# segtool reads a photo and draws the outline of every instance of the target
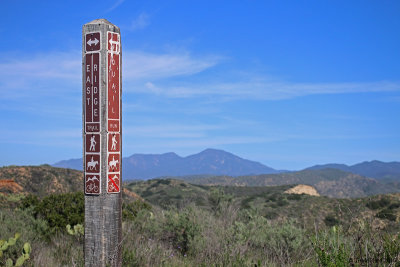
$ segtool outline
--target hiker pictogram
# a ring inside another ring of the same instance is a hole
[[[119,152],[120,150],[120,133],[108,133],[108,152]]]
[[[89,150],[91,151],[95,151],[95,147],[96,143],[95,138],[93,135],[90,139],[90,146]]]
[[[100,151],[100,134],[86,134],[86,138],[85,136],[86,142],[86,153],[99,153]]]
[[[116,141],[116,137],[117,136],[113,135],[112,140],[111,150],[116,150],[117,140]]]

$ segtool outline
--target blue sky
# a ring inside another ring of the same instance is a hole
[[[98,18],[105,18],[121,28],[123,56],[123,151],[125,157],[135,153],[161,153],[173,151],[182,156],[196,153],[208,148],[222,149],[278,169],[300,169],[313,165],[333,162],[351,164],[367,160],[400,161],[400,153],[400,1],[394,1],[102,1],[3,1],[0,22],[0,105],[2,132],[0,136],[0,165],[33,165],[80,157],[82,149],[81,128],[81,35],[82,25]]]

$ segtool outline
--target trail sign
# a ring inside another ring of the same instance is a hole
[[[96,123],[100,124],[100,90],[99,86],[100,76],[100,53],[87,53],[85,57],[85,66],[84,64],[85,70],[85,123]],[[99,124],[97,128],[100,128]]]
[[[108,152],[120,152],[120,133],[116,132],[111,132],[113,133],[108,133]]]
[[[101,48],[100,36],[100,32],[92,32],[94,33],[90,33],[86,34],[85,39],[85,44],[86,42],[85,48],[86,46],[86,52],[95,51],[99,51]]]
[[[84,25],[82,33],[82,75],[83,141],[85,209],[85,242],[84,246],[85,260],[85,266],[102,267],[108,266],[121,267],[122,263],[121,243],[122,239],[122,197],[121,193],[122,177],[121,168],[122,164],[121,99],[121,42],[120,31],[118,27],[103,19],[99,19]]]
[[[96,195],[100,193],[100,176],[95,174],[86,174],[85,177],[85,193],[88,194],[96,194]]]
[[[111,32],[107,32],[107,111],[107,126],[108,136],[107,140],[108,145],[107,150],[108,154],[107,185],[107,193],[120,193],[121,161],[121,155],[120,157],[121,150],[120,125],[121,111],[120,104],[121,106],[120,91],[120,77],[121,69],[120,56],[121,46],[119,33]]]
[[[100,153],[100,146],[101,148],[100,139],[100,134],[91,133],[87,133],[85,136],[85,152],[90,153]]]
[[[118,174],[108,174],[108,187],[107,189],[108,193],[116,193],[120,192],[120,175]]]
[[[88,173],[94,173],[99,174],[100,172],[100,154],[86,154],[85,161],[85,171]]]

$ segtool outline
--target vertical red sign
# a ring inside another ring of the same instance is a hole
[[[100,44],[101,38],[100,32],[87,33],[85,37],[84,84],[84,103],[85,145],[85,155],[84,159],[85,167],[85,194],[100,194],[101,183],[100,168],[101,164],[100,159],[101,148],[100,143],[100,132],[101,128],[100,121],[100,55],[99,51],[101,48]]]
[[[99,53],[86,54],[85,66],[86,78],[85,82],[86,86],[85,95],[85,123],[91,122],[95,122],[100,123],[100,103],[99,80]]]
[[[112,32],[107,32],[107,129],[108,133],[107,140],[108,157],[107,176],[107,193],[120,193],[121,177],[121,147],[120,124],[121,113],[120,102],[121,104],[120,95],[121,91],[120,84],[121,63],[120,60],[120,34]]]

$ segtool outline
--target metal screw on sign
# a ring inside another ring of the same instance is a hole
[[[83,66],[82,73],[83,77],[82,94],[83,120],[83,149],[85,208],[85,241],[84,248],[85,266],[122,266],[121,242],[122,238],[122,200],[121,191],[122,179],[121,162],[122,158],[121,99],[122,86],[121,81],[121,46],[120,29],[104,19],[98,19],[83,25],[82,60]]]

